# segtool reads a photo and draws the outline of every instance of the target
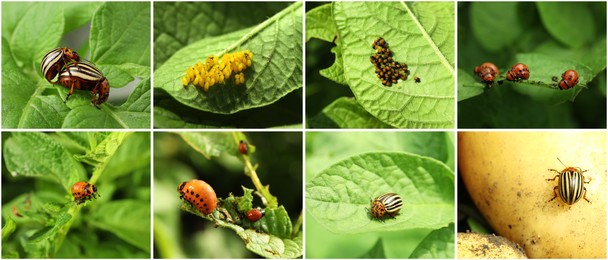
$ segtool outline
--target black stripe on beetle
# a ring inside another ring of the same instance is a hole
[[[591,203],[586,197],[587,189],[583,186],[591,181],[585,181],[585,177],[583,173],[589,170],[583,170],[579,167],[567,167],[561,171],[553,169],[548,170],[557,173],[554,177],[550,179],[545,179],[548,181],[553,181],[558,178],[558,185],[554,187],[554,197],[549,200],[549,202],[554,200],[559,196],[562,201],[567,204],[571,205],[577,202],[582,198]]]
[[[391,217],[395,217],[403,206],[403,202],[400,196],[395,193],[386,193],[371,201],[370,215],[375,219],[382,220],[385,214]]]

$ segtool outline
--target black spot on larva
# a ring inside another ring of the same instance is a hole
[[[197,198],[199,198],[199,194],[198,193],[194,196]]]
[[[193,195],[194,195],[194,191],[190,191],[190,194]]]
[[[201,198],[199,201],[202,203],[203,201],[204,203],[204,199]]]

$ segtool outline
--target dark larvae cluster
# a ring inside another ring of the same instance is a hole
[[[371,63],[374,64],[377,77],[381,80],[383,85],[390,87],[392,84],[396,84],[399,79],[406,80],[409,73],[408,69],[407,64],[398,62],[393,60],[393,55],[387,43],[381,36],[373,42],[372,48],[376,50],[376,54],[370,57]]]

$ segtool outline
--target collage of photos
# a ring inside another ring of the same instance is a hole
[[[61,2],[0,0],[2,30],[0,79],[1,259],[256,259],[260,258],[297,259],[473,259],[560,258],[607,259],[607,133],[606,64],[607,2],[543,1],[420,1],[398,2],[368,1],[191,1]]]

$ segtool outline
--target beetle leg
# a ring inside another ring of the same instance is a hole
[[[64,101],[65,104],[69,98],[73,93],[74,88],[76,85],[77,81],[75,78],[72,82],[69,93],[67,95]]]
[[[560,174],[556,175],[551,179],[546,179],[546,181],[553,181],[560,176],[558,175]],[[552,169],[548,169],[551,171],[555,171],[555,172],[559,173],[561,172],[557,172],[559,171]]]
[[[559,186],[555,186],[553,192],[554,190],[554,197],[552,198],[548,201],[547,202],[553,201],[553,200],[557,198],[557,196],[558,196],[556,191],[558,187]]]
[[[587,190],[586,187],[583,187],[584,191],[584,196],[583,197],[587,202],[591,203],[586,197]]]
[[[93,96],[91,103],[98,109],[100,109],[98,102],[99,98],[99,91],[100,81],[97,81],[96,85],[95,86],[92,90],[91,92]]]

